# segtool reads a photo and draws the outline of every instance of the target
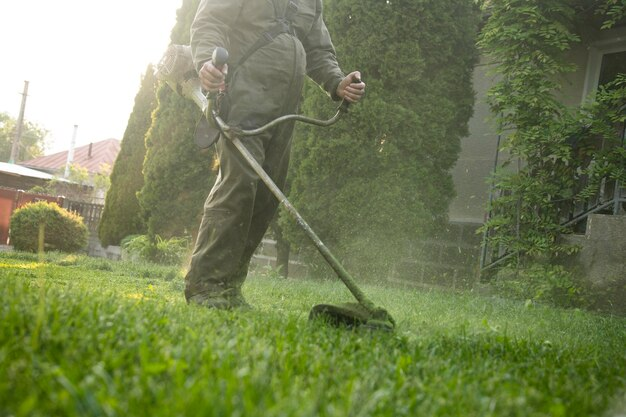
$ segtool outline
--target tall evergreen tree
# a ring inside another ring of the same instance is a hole
[[[140,88],[135,98],[135,103],[126,128],[121,144],[121,148],[112,170],[111,177],[111,185],[106,196],[104,209],[98,230],[99,237],[102,245],[118,245],[123,238],[128,235],[145,233],[145,226],[136,193],[144,186],[142,167],[146,152],[145,143],[145,136],[152,123],[152,114],[156,107],[156,88],[157,84],[153,66],[149,65],[142,80]]]
[[[145,184],[138,196],[150,235],[159,235],[166,238],[193,233],[197,230],[202,212],[203,202],[216,176],[211,170],[212,152],[200,153],[194,145],[193,136],[195,125],[202,114],[193,102],[180,96],[164,84],[158,90],[158,107],[154,114],[153,122],[146,138],[147,151],[143,169]],[[188,44],[190,25],[200,0],[184,0],[177,14],[177,22],[171,34],[171,41],[175,44]]]
[[[447,220],[447,207],[454,195],[450,170],[458,157],[461,136],[467,135],[467,123],[472,113],[474,95],[471,81],[472,71],[477,59],[475,40],[480,12],[471,0],[402,0],[380,1],[330,0],[326,1],[325,17],[344,70],[360,69],[367,86],[367,98],[351,109],[348,117],[329,129],[299,125],[294,145],[290,197],[327,244],[335,250],[351,270],[370,276],[386,275],[392,265],[408,255],[407,248],[418,239],[428,236]],[[328,99],[309,84],[303,106],[304,113],[321,116],[333,113]],[[291,238],[302,246],[302,234],[295,231],[290,221],[283,221]]]

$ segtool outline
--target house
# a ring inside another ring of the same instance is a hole
[[[116,139],[108,139],[75,148],[72,163],[86,169],[90,175],[101,174],[108,174],[108,169],[112,167],[120,150],[120,141]],[[54,174],[63,174],[67,161],[69,150],[66,151],[58,152],[51,155],[44,156],[21,162],[19,164],[25,167],[34,169]]]
[[[491,63],[484,56],[474,70],[474,88],[476,92],[476,99],[473,116],[469,123],[470,135],[462,140],[462,149],[457,163],[452,172],[456,191],[456,196],[449,209],[450,231],[448,238],[448,253],[454,253],[454,248],[460,254],[454,274],[461,270],[463,275],[471,271],[474,276],[479,264],[481,236],[475,233],[476,229],[481,226],[486,219],[491,188],[489,184],[491,174],[495,168],[505,158],[499,152],[500,141],[494,122],[494,117],[489,108],[486,99],[488,90],[495,84]],[[561,80],[562,89],[558,98],[567,106],[578,107],[602,84],[614,79],[618,73],[626,73],[626,26],[622,24],[608,30],[596,31],[589,28],[583,41],[572,48],[568,54],[567,60],[576,65],[577,71],[562,76]],[[617,250],[624,250],[626,239],[626,216],[615,216],[610,225],[603,229],[614,229],[618,222],[624,229],[620,232],[613,231],[610,236],[623,236],[613,242],[619,246]],[[618,185],[613,197],[615,201],[615,214],[624,214],[626,191],[624,184]],[[465,264],[465,270],[459,265]]]
[[[491,113],[486,101],[487,92],[494,83],[493,76],[490,72],[491,64],[484,58],[474,70],[474,86],[476,93],[476,99],[473,116],[469,123],[470,135],[462,140],[462,151],[453,172],[453,176],[457,195],[450,207],[449,217],[452,222],[477,225],[482,224],[484,220],[489,194],[488,180],[496,161],[498,138]],[[577,65],[578,70],[564,76],[560,100],[570,106],[579,106],[590,94],[596,90],[601,80],[606,81],[614,78],[617,71],[626,72],[626,26],[614,29],[598,32],[592,41],[577,45],[569,54],[569,61]]]
[[[116,139],[108,139],[75,148],[71,162],[71,167],[78,167],[84,171],[76,176],[68,178],[82,187],[83,191],[78,192],[76,187],[70,188],[56,185],[56,192],[75,200],[99,204],[103,202],[107,187],[99,186],[97,178],[107,178],[120,150],[120,141]],[[25,167],[47,172],[60,177],[64,177],[69,151],[63,151],[18,163]]]

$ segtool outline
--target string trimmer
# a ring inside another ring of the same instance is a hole
[[[348,111],[349,103],[344,101],[333,117],[327,120],[320,120],[296,114],[282,116],[256,129],[245,130],[228,125],[218,114],[215,107],[215,96],[205,96],[202,92],[199,80],[192,65],[190,46],[171,45],[159,64],[157,70],[157,77],[166,82],[176,91],[195,102],[201,109],[209,122],[218,129],[226,139],[230,140],[268,188],[303,230],[326,261],[359,303],[344,303],[339,305],[323,304],[314,306],[309,314],[310,319],[321,318],[334,325],[346,325],[350,327],[363,327],[388,330],[393,330],[396,322],[385,309],[376,306],[357,285],[355,281],[325,245],[247,149],[239,138],[258,135],[281,123],[293,120],[320,126],[329,126],[335,123]],[[228,60],[228,52],[222,48],[216,48],[213,54],[213,63],[216,68],[221,68]]]

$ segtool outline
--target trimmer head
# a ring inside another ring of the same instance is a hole
[[[309,316],[309,320],[321,318],[334,326],[345,326],[349,328],[363,328],[375,330],[393,331],[395,327],[395,321],[385,309],[377,308],[370,310],[358,303],[344,303],[338,305],[320,304],[313,307]]]

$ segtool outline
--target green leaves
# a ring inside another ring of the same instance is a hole
[[[188,255],[190,251],[190,242],[188,238],[179,238],[175,237],[168,239],[164,239],[157,235],[153,238],[147,235],[135,235],[133,236],[128,236],[122,241],[121,246],[127,256],[131,259],[141,260],[147,262],[153,262],[158,264],[173,265],[180,265],[184,261],[184,257]]]
[[[490,104],[494,113],[501,115],[500,126],[504,129],[513,129],[522,130],[528,126],[542,125],[550,122],[564,112],[564,106],[554,97],[560,86],[555,75],[573,71],[574,67],[565,62],[563,52],[568,50],[572,44],[579,41],[579,37],[573,32],[574,8],[567,1],[555,0],[542,1],[500,0],[491,3],[489,19],[481,32],[478,44],[486,54],[496,62],[495,71],[503,77],[489,93]]]
[[[17,161],[23,161],[38,157],[43,155],[45,142],[45,138],[48,132],[44,128],[25,120],[23,127],[19,150],[18,151]],[[16,125],[17,121],[11,117],[6,113],[0,113],[0,161],[5,162],[9,160],[11,153],[12,146],[15,136]]]
[[[416,253],[411,252],[411,242],[432,233],[444,223],[448,205],[454,194],[449,171],[456,161],[460,148],[460,138],[467,133],[467,122],[472,112],[473,100],[471,76],[477,57],[475,39],[479,17],[478,9],[469,2],[456,0],[422,1],[407,0],[364,2],[341,0],[325,2],[325,18],[337,50],[338,58],[344,71],[360,70],[367,85],[367,96],[362,102],[351,107],[349,115],[329,130],[298,126],[293,147],[290,199],[325,242],[361,277],[376,279],[387,275],[393,264]],[[333,114],[327,98],[310,85],[305,92],[303,114],[321,115]],[[299,231],[285,218],[284,224],[291,239],[306,247]]]
[[[140,205],[150,235],[159,235],[165,238],[184,235],[197,230],[202,212],[203,203],[215,178],[215,174],[212,170],[213,151],[199,153],[193,141],[193,131],[201,114],[194,103],[178,95],[164,84],[159,90],[158,107],[153,115],[153,121],[146,138],[146,155],[143,167],[144,185],[138,195]]]
[[[517,163],[517,171],[503,170],[495,177],[495,187],[504,196],[494,200],[491,207],[492,217],[485,225],[485,230],[491,230],[490,239],[493,244],[503,243],[508,250],[551,259],[572,249],[560,243],[558,237],[567,230],[559,225],[570,216],[569,211],[576,201],[584,200],[596,193],[602,180],[623,175],[623,164],[617,163],[622,150],[614,145],[617,131],[615,123],[625,119],[616,113],[625,102],[624,78],[620,77],[609,87],[601,88],[596,97],[595,102],[582,109],[569,109],[558,98],[561,76],[574,70],[574,66],[566,61],[566,53],[581,37],[574,31],[580,20],[589,17],[579,13],[576,2],[562,0],[498,0],[490,2],[490,16],[481,34],[479,43],[485,53],[493,58],[500,81],[490,90],[488,99],[493,113],[497,115],[501,131],[508,133],[503,147],[510,155],[509,162]],[[614,143],[603,147],[602,143]]]
[[[606,19],[602,25],[601,29],[608,29],[613,27],[620,22],[622,22],[626,16],[626,0],[604,0],[602,4],[597,8],[597,14],[604,15],[605,19]]]

